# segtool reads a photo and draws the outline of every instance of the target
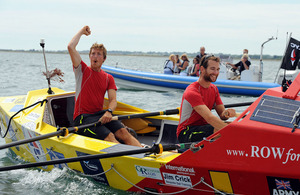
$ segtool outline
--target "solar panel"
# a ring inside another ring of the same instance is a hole
[[[271,124],[278,125],[280,126],[293,128],[297,115],[300,114],[300,102],[298,101],[283,98],[264,95],[250,118],[250,120],[252,120]]]

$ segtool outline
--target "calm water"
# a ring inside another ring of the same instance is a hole
[[[127,194],[126,192],[122,192],[99,184],[88,178],[75,174],[68,170],[62,170],[56,169],[50,172],[45,172],[31,169],[29,170],[19,170],[0,173],[0,194],[96,194]],[[45,69],[43,55],[38,53],[0,52],[0,97],[26,94],[30,90],[47,88],[47,83],[45,77],[41,74]],[[176,108],[180,106],[181,99],[183,91],[169,92],[140,91],[119,89],[117,93],[117,99],[122,102],[151,111],[157,111]],[[118,67],[151,72],[162,72],[163,64],[166,59],[165,57],[126,56],[108,56],[107,60],[105,64],[114,66],[118,63]],[[75,81],[69,56],[66,54],[46,54],[48,69],[50,70],[57,68],[61,69],[64,73],[64,83],[59,83],[52,80],[52,86],[58,87],[67,91],[74,91],[75,85]],[[280,61],[264,61],[263,81],[273,83]],[[221,95],[224,104],[253,101],[257,98],[254,97]],[[5,166],[13,164],[8,157],[7,150],[0,150],[0,166]],[[88,64],[89,62],[87,55],[82,55],[83,60]],[[241,113],[246,107],[240,107],[235,109]],[[0,145],[5,144],[4,139],[0,139]],[[258,61],[252,60],[252,64],[258,64]]]

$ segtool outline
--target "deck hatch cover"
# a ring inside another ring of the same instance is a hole
[[[251,120],[267,123],[276,125],[280,126],[293,128],[294,127],[293,123],[295,122],[297,114],[300,112],[300,102],[298,101],[283,98],[264,95],[261,99],[258,105],[252,115],[250,119]]]

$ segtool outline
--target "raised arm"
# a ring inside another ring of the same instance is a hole
[[[76,50],[76,46],[77,46],[82,35],[86,35],[87,36],[91,34],[91,32],[89,26],[84,26],[72,39],[69,43],[68,45],[68,49],[71,59],[72,63],[74,68],[77,68],[82,60],[80,55],[78,51]]]

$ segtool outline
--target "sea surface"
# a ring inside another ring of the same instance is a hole
[[[0,172],[0,194],[10,195],[15,194],[76,194],[129,194],[124,192],[104,186],[87,177],[79,175],[67,169],[55,169],[50,172],[46,172],[35,169],[18,170],[6,172]],[[43,75],[45,68],[43,53],[11,52],[0,52],[0,97],[5,96],[23,95],[31,90],[47,88],[47,83],[46,79]],[[119,88],[117,92],[117,100],[137,107],[151,111],[158,111],[176,108],[180,106],[183,91],[162,92],[148,91],[127,90]],[[163,72],[163,65],[167,57],[135,56],[112,55],[107,57],[105,65],[116,66],[122,68],[152,72]],[[53,80],[52,87],[57,87],[67,91],[75,91],[75,81],[71,61],[68,54],[45,53],[49,71],[58,68],[64,72],[63,83]],[[273,82],[281,61],[269,60],[264,61],[263,78],[263,82]],[[254,101],[257,97],[230,95],[221,95],[224,104]],[[0,167],[15,164],[10,159],[7,150],[0,150]],[[89,60],[88,55],[82,55],[82,60],[89,64]],[[238,107],[236,112],[242,112],[247,107]],[[251,64],[259,64],[259,60],[251,60]],[[4,139],[0,139],[0,145],[5,144]]]

